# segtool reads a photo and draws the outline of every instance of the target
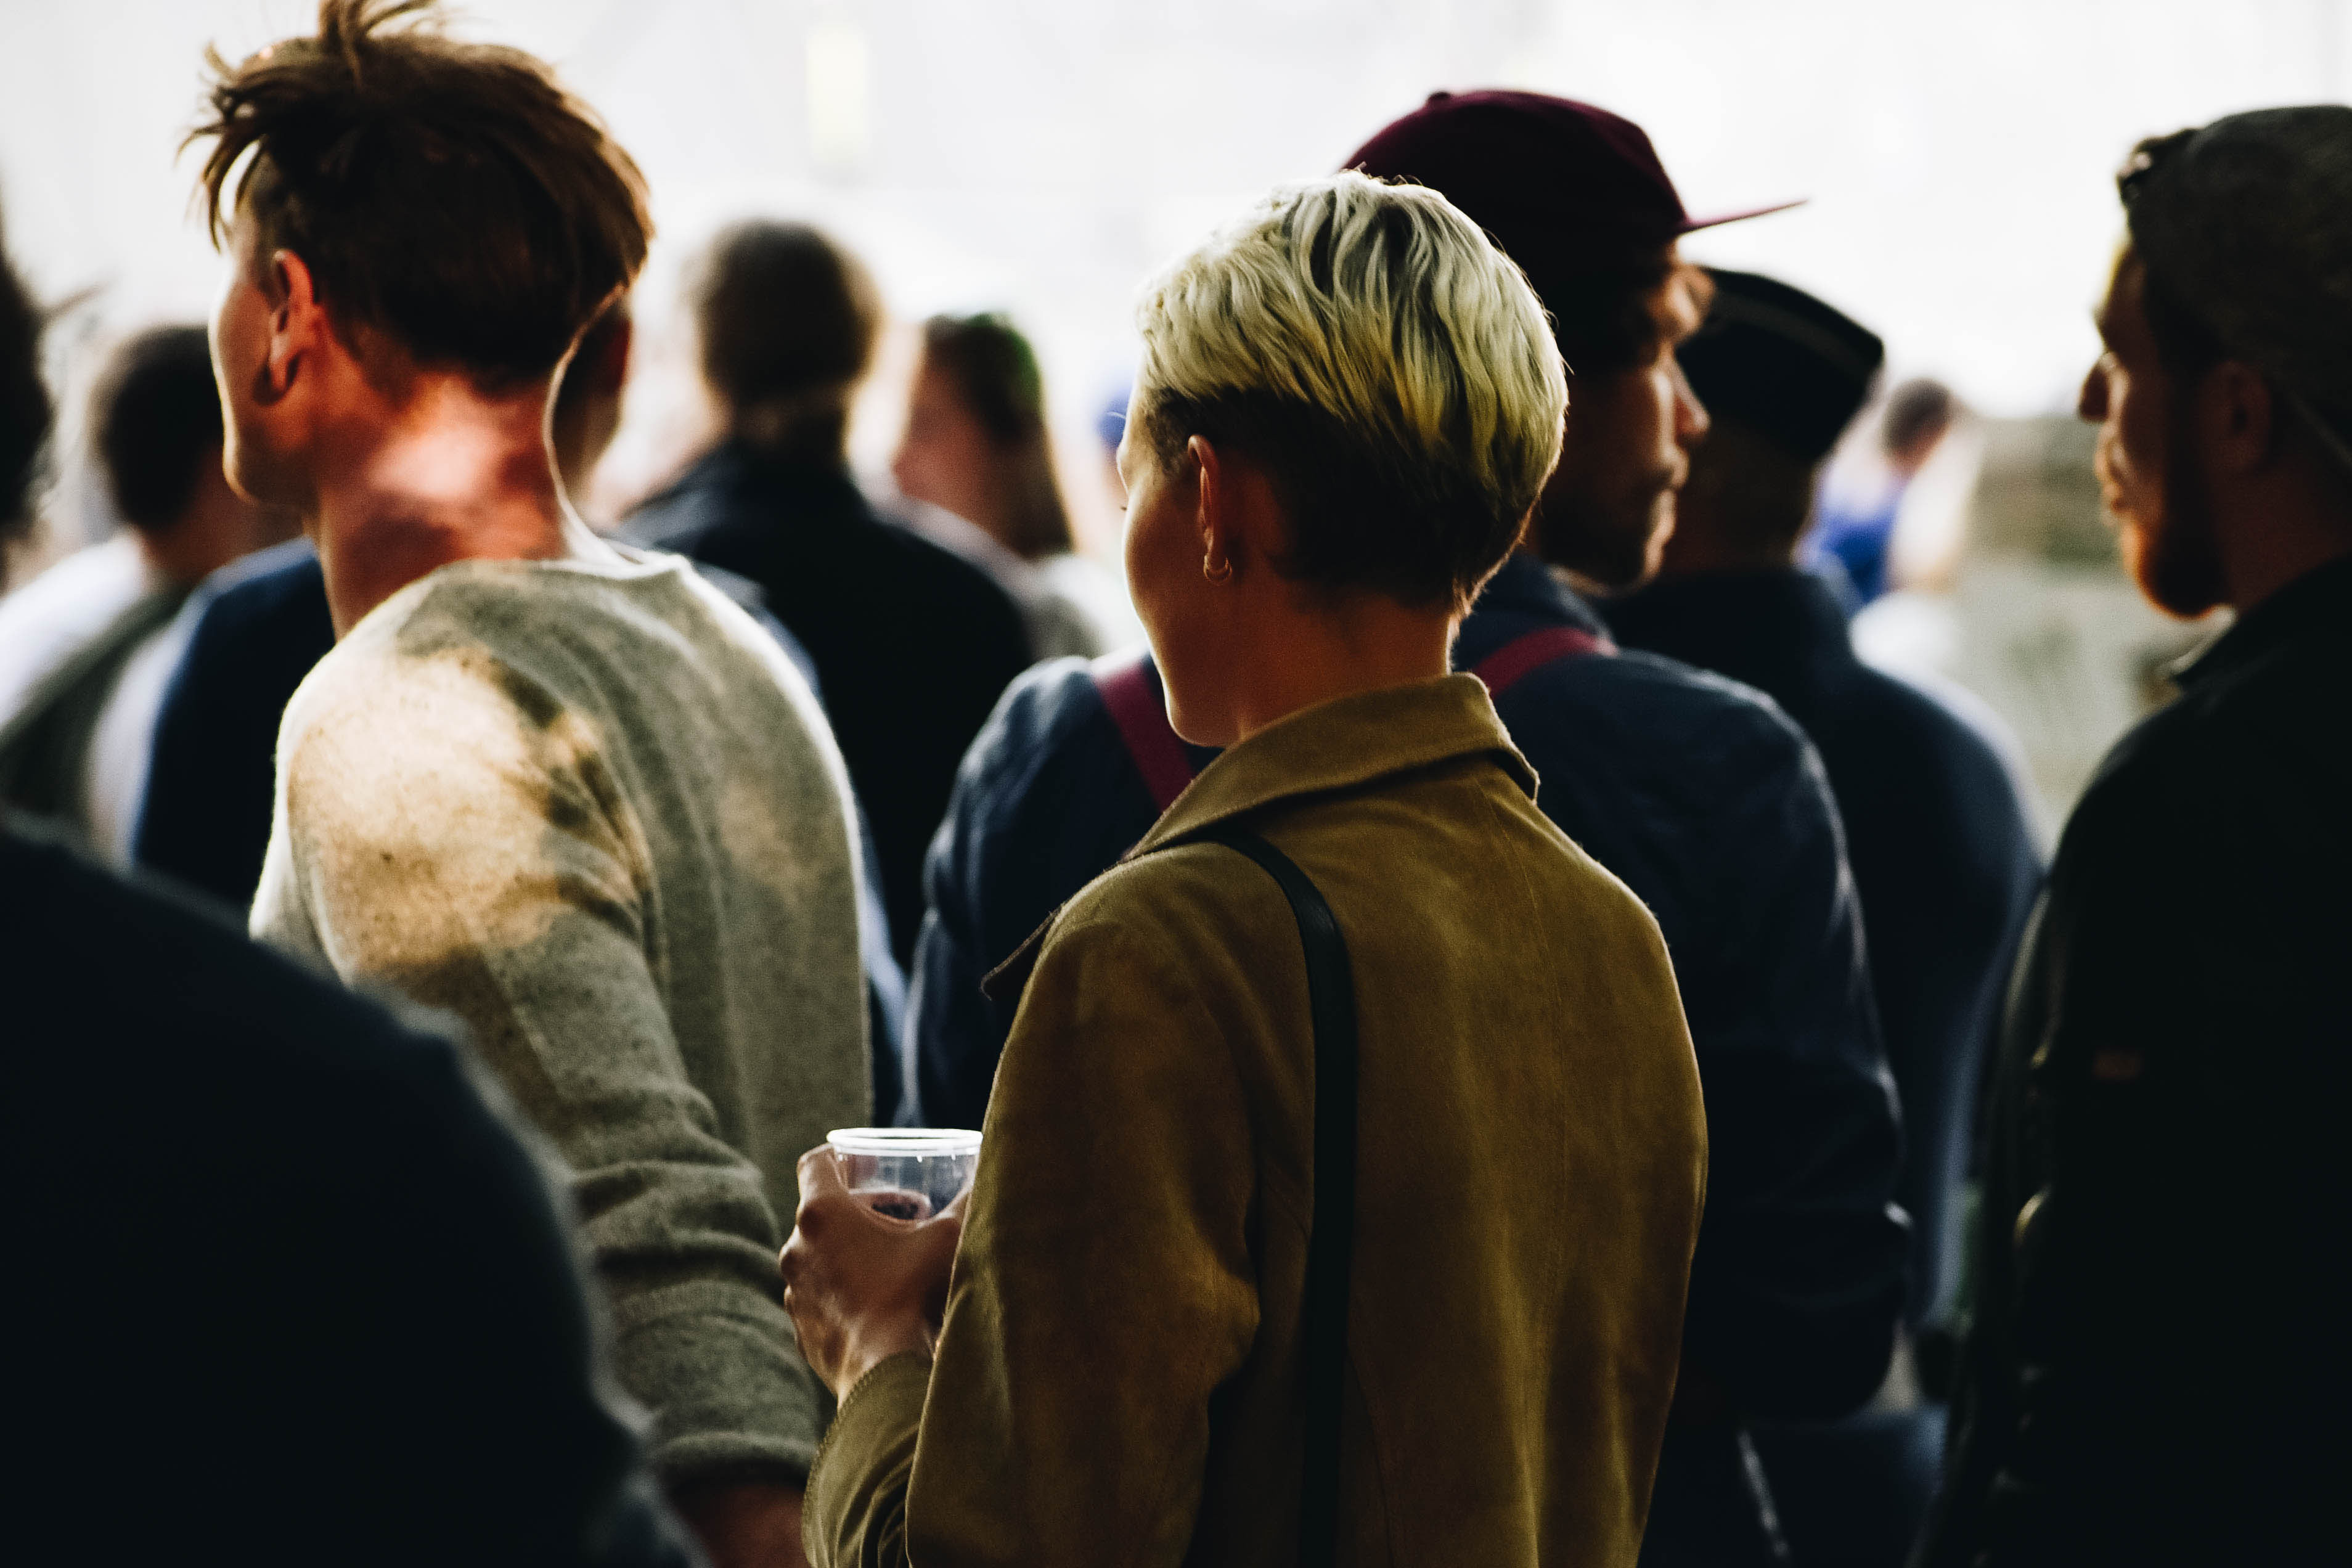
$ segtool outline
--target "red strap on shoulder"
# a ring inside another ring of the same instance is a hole
[[[1136,766],[1159,809],[1163,813],[1192,782],[1196,773],[1182,743],[1170,723],[1162,700],[1148,672],[1149,653],[1110,655],[1094,662],[1091,675]]]
[[[1473,671],[1487,687],[1491,697],[1497,698],[1524,677],[1562,658],[1615,654],[1617,646],[1608,638],[1573,626],[1562,626],[1545,628],[1516,637],[1478,663]]]

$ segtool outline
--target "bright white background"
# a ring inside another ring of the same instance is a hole
[[[1985,411],[2017,415],[2063,407],[2094,345],[2086,315],[2118,228],[2110,175],[2136,138],[2254,105],[2341,98],[2352,84],[2352,3],[2342,0],[476,0],[454,11],[460,30],[541,52],[602,111],[649,174],[663,239],[640,299],[646,353],[612,483],[644,483],[685,438],[684,362],[667,311],[681,256],[724,218],[755,210],[816,218],[867,256],[902,321],[939,309],[1009,308],[1041,342],[1066,449],[1126,370],[1129,299],[1145,271],[1269,184],[1331,169],[1368,133],[1438,86],[1522,85],[1592,99],[1646,125],[1694,212],[1810,195],[1808,207],[1706,235],[1690,247],[1700,258],[1768,270],[1823,294],[1885,334],[1895,371],[1938,374]],[[195,162],[174,153],[197,108],[202,49],[211,41],[233,57],[310,23],[301,0],[0,0],[0,189],[11,250],[44,296],[97,291],[58,327],[60,372],[72,374],[120,331],[206,308],[218,267],[186,205]],[[892,409],[861,422],[860,457],[887,452]]]

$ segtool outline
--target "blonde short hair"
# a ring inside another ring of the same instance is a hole
[[[1286,508],[1293,538],[1278,567],[1287,576],[1339,588],[1368,587],[1415,606],[1449,600],[1458,614],[1510,552],[1559,454],[1567,393],[1564,369],[1541,305],[1517,267],[1438,192],[1347,173],[1277,191],[1146,285],[1137,313],[1144,347],[1137,387],[1137,437],[1170,464],[1196,433],[1267,469]]]

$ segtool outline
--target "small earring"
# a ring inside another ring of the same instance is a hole
[[[1222,584],[1231,580],[1234,569],[1229,558],[1220,563],[1213,552],[1204,555],[1203,565],[1203,576],[1212,583]]]

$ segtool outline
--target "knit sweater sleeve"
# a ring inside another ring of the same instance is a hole
[[[565,1158],[592,1259],[613,1306],[621,1383],[652,1415],[651,1458],[667,1479],[714,1473],[804,1475],[822,1424],[815,1394],[775,1294],[779,1228],[756,1170],[727,1140],[709,1100],[690,1080],[671,1022],[645,830],[614,779],[596,722],[478,647],[447,647],[420,656],[388,644],[338,649],[337,665],[299,695],[281,742],[278,821],[255,920],[256,933],[317,951],[347,983],[379,984],[462,1019],[485,1061]]]

